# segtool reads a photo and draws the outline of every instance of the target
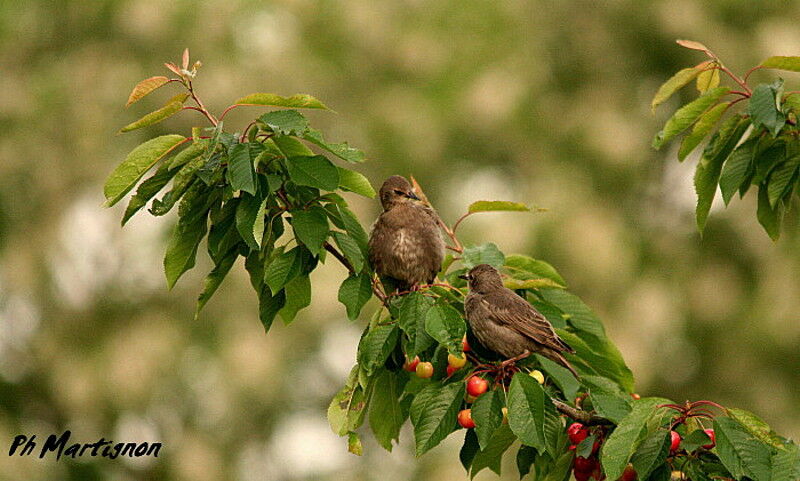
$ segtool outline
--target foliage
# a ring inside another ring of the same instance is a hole
[[[659,149],[681,133],[689,131],[682,139],[677,156],[682,162],[705,138],[709,138],[696,168],[694,183],[698,199],[696,213],[697,226],[702,234],[718,185],[726,207],[737,191],[742,198],[753,185],[758,187],[757,218],[773,241],[779,238],[784,215],[789,208],[793,198],[799,196],[800,176],[800,130],[797,124],[800,113],[800,91],[784,92],[784,80],[779,78],[770,83],[759,84],[753,87],[748,82],[750,75],[758,69],[776,69],[800,73],[800,57],[770,57],[741,77],[730,71],[712,51],[698,42],[678,40],[680,46],[705,53],[709,59],[693,67],[682,69],[660,87],[651,104],[653,110],[683,87],[695,81],[700,96],[677,110],[653,140],[653,147]],[[736,84],[734,88],[719,87],[722,72]],[[721,120],[728,113],[728,119]]]
[[[600,460],[590,475],[598,479],[617,479],[630,463],[643,480],[667,480],[676,469],[695,481],[711,479],[795,480],[800,474],[800,450],[749,412],[719,407],[721,415],[701,407],[710,402],[677,405],[660,398],[638,398],[632,374],[598,318],[578,297],[566,291],[566,282],[550,263],[523,255],[506,255],[493,243],[463,247],[455,233],[461,221],[478,212],[531,210],[523,204],[503,201],[478,201],[451,228],[442,223],[451,245],[437,282],[411,292],[385,292],[366,261],[367,234],[339,190],[374,198],[375,192],[366,177],[332,162],[362,163],[364,154],[344,143],[329,143],[296,108],[328,109],[318,100],[305,94],[288,97],[262,93],[243,96],[216,118],[202,103],[191,84],[201,63],[190,68],[187,50],[180,66],[166,64],[177,78],[153,77],[134,87],[128,105],[168,84],[179,84],[187,91],[171,98],[165,106],[121,129],[125,132],[155,124],[182,110],[198,110],[212,125],[208,128],[194,128],[190,137],[175,134],[158,136],[135,148],[109,177],[104,190],[109,205],[114,205],[138,184],[123,217],[123,223],[151,201],[150,213],[160,217],[178,205],[178,218],[163,261],[169,288],[194,264],[202,239],[214,264],[196,304],[199,313],[240,256],[259,299],[260,318],[267,332],[278,314],[288,325],[311,300],[310,272],[332,256],[350,271],[337,293],[350,319],[356,319],[373,296],[379,301],[359,343],[355,367],[327,410],[332,431],[347,438],[348,450],[359,455],[363,452],[359,431],[366,421],[379,444],[390,451],[407,419],[411,418],[418,457],[456,431],[459,411],[471,406],[475,427],[467,430],[459,458],[472,477],[486,467],[499,474],[502,456],[514,445],[520,476],[563,481],[573,469],[578,476],[580,459]],[[464,351],[471,336],[463,315],[466,286],[458,275],[479,262],[494,264],[506,274],[505,284],[536,306],[578,354],[569,357],[581,377],[577,380],[564,368],[536,355],[504,370],[479,346]],[[658,142],[662,143],[688,127],[698,110],[708,109],[728,91],[717,86],[713,71],[681,76],[698,79],[707,91],[702,102],[688,106],[668,124]],[[735,146],[734,136],[743,134],[744,117],[733,117],[710,148],[714,155],[706,176],[713,178]],[[222,129],[226,112],[243,105],[279,107],[256,118],[240,132],[231,133]],[[476,398],[465,395],[465,383],[472,375],[488,378],[491,388]],[[574,445],[565,432],[568,418],[585,424],[590,435]],[[433,364],[434,376],[421,379],[405,368],[414,357]],[[718,446],[706,449],[702,423],[712,419]],[[679,431],[686,440],[681,450],[669,451],[669,430]],[[448,355],[468,357],[466,366],[448,370]],[[547,373],[543,384],[526,374],[534,368]],[[759,114],[765,129],[774,130],[775,119]],[[420,186],[412,179],[420,199],[428,202]]]

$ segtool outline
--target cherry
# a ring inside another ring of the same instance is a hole
[[[448,365],[457,369],[463,367],[466,363],[466,357],[462,354],[458,356],[452,354],[448,354]]]
[[[545,383],[544,382],[545,380],[544,376],[541,371],[537,370],[534,370],[530,372],[530,376],[537,380],[537,381],[540,385]]]
[[[587,428],[580,423],[577,422],[570,425],[567,429],[567,433],[571,443],[576,445],[581,443],[588,436],[589,432]]]
[[[432,363],[428,362],[419,362],[416,366],[416,375],[421,378],[429,378],[433,376],[434,370]]]
[[[676,431],[671,431],[671,440],[670,453],[673,454],[679,449],[679,446],[682,438],[681,437]]]
[[[467,337],[465,334],[462,340],[462,351],[465,352],[470,352],[471,350],[471,348],[468,342]]]
[[[637,400],[641,399],[641,396],[639,394],[635,393],[630,393],[631,397],[635,400]]]
[[[635,470],[631,464],[628,464],[623,472],[623,473],[620,479],[622,481],[635,481],[637,478],[637,474]]]
[[[586,471],[590,473],[594,470],[595,464],[595,460],[592,458],[576,457],[574,461],[574,471]]]
[[[715,445],[715,433],[713,429],[709,428],[710,429],[705,429],[704,432],[709,436],[710,440],[711,440],[709,444],[703,445],[702,447],[706,449],[712,449]]]
[[[447,377],[449,377],[453,375],[459,368],[449,365],[448,365],[446,369]]]
[[[464,409],[459,412],[457,417],[459,425],[460,425],[464,428],[469,429],[475,427],[475,423],[471,416],[471,409]]]
[[[420,360],[419,356],[415,356],[413,360],[409,361],[406,361],[403,366],[403,369],[410,372],[415,372],[417,366],[420,362]]]
[[[468,379],[466,389],[469,394],[476,397],[484,393],[488,390],[489,385],[488,381],[483,379],[478,376],[473,376]]]
[[[592,477],[592,471],[580,471],[576,469],[573,472],[576,481],[588,481],[589,478]]]

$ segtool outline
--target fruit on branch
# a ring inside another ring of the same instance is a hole
[[[577,422],[570,425],[567,429],[567,433],[571,443],[576,445],[581,443],[589,434],[589,430],[582,424]]]
[[[405,362],[402,368],[409,372],[415,372],[417,366],[420,362],[420,360],[419,356],[415,356],[413,360],[409,361]]]
[[[530,376],[537,380],[537,381],[540,385],[544,384],[545,379],[544,376],[541,371],[537,370],[534,370],[530,372]]]
[[[447,377],[449,377],[453,375],[459,368],[449,365],[448,365],[446,369]]]
[[[709,429],[704,429],[704,431],[708,436],[711,440],[709,444],[706,444],[702,446],[703,448],[708,449],[712,449],[715,445],[715,434],[714,429],[708,428]]]
[[[418,377],[425,379],[432,377],[434,372],[434,368],[432,362],[419,362],[417,365],[415,370]]]
[[[459,356],[452,354],[448,354],[448,365],[456,369],[460,369],[462,367],[466,364],[466,356],[462,354]]]
[[[577,456],[574,461],[574,469],[577,471],[586,471],[590,472],[594,470],[595,464],[595,459],[590,457],[589,458]]]
[[[458,423],[464,428],[469,429],[475,427],[475,423],[471,415],[471,409],[464,409],[459,412],[457,417]]]
[[[478,376],[473,376],[468,379],[466,387],[467,393],[472,396],[477,397],[484,393],[488,390],[489,384],[486,380]]]
[[[368,245],[369,261],[375,272],[389,284],[393,284],[400,291],[406,291],[417,285],[432,283],[441,268],[444,257],[445,245],[440,232],[437,214],[420,201],[409,182],[403,176],[391,176],[385,181],[380,190],[380,199],[384,211],[378,218],[370,236]]]
[[[622,475],[620,479],[620,481],[635,481],[637,478],[637,473],[631,464],[628,464],[625,468]]]
[[[466,333],[462,340],[462,351],[465,352],[470,352],[471,350],[471,348],[467,339]]]
[[[671,438],[670,453],[673,454],[677,452],[679,448],[681,440],[681,435],[674,430],[670,432],[671,436]]]
[[[493,267],[487,264],[479,264],[471,269],[465,277],[468,281],[470,290],[465,302],[465,315],[477,340],[488,349],[504,357],[509,361],[522,359],[532,354],[537,353],[569,369],[575,377],[579,377],[576,371],[564,357],[563,353],[576,353],[573,349],[556,334],[550,322],[529,303],[513,291],[505,287],[499,272]]]

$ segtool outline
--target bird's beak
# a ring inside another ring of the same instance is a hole
[[[458,278],[469,281],[469,276],[466,274],[461,274],[463,275],[459,275]]]
[[[415,200],[420,200],[418,196],[414,193],[415,192],[410,191],[405,195],[409,198]]]

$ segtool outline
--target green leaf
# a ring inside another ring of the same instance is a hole
[[[425,322],[425,330],[433,339],[446,346],[450,352],[460,352],[462,339],[466,331],[466,323],[458,311],[454,308],[447,304],[437,304],[427,311]]]
[[[581,375],[597,375],[611,379],[617,383],[627,392],[632,392],[634,385],[632,373],[626,365],[618,349],[606,338],[597,337],[587,333],[580,333],[581,337],[567,330],[556,328],[557,334],[575,350],[576,354],[570,357],[570,361]]]
[[[681,448],[685,449],[688,452],[692,452],[701,446],[706,445],[710,443],[710,438],[702,429],[698,429],[691,432],[689,435],[685,436],[681,442]]]
[[[236,211],[236,226],[239,233],[242,238],[251,250],[259,250],[259,245],[254,236],[254,225],[260,210],[262,200],[258,197],[243,193]]]
[[[800,152],[795,143],[791,143],[786,145],[786,160],[782,163],[773,169],[769,176],[768,193],[769,204],[773,208],[789,189],[792,181],[795,177],[797,172],[800,167]]]
[[[167,155],[185,141],[185,137],[178,135],[164,135],[150,140],[140,145],[131,151],[126,158],[110,175],[107,179],[104,188],[104,194],[107,200],[106,205],[110,207],[118,202],[138,181],[154,164]]]
[[[207,147],[207,142],[200,140],[192,143],[186,148],[175,155],[169,163],[169,168],[172,169],[183,166],[196,158],[205,152]]]
[[[752,138],[739,146],[730,156],[725,163],[720,176],[719,183],[720,188],[724,202],[727,205],[737,190],[746,182],[753,167],[753,154],[757,139]]]
[[[252,156],[250,150],[249,143],[240,143],[234,145],[231,149],[229,154],[228,179],[233,190],[240,190],[248,193],[252,195],[256,195],[256,182]]]
[[[308,128],[308,120],[301,114],[294,110],[279,110],[266,113],[259,117],[258,121],[264,124],[275,133],[282,135],[295,135],[299,136],[304,134]]]
[[[164,260],[164,265],[168,286],[171,289],[183,273],[194,266],[198,246],[207,231],[207,216],[211,203],[216,197],[208,188],[202,186],[187,193],[182,202],[179,211],[180,218],[174,229],[171,237],[168,243]]]
[[[471,408],[471,415],[476,425],[475,428],[481,450],[486,450],[495,431],[495,430],[501,426],[503,417],[502,408],[504,403],[502,393],[498,391],[489,391],[477,397]]]
[[[539,363],[541,368],[563,393],[565,399],[575,399],[580,388],[580,384],[570,372],[570,371],[551,360],[537,354],[535,356]]]
[[[530,211],[529,207],[522,203],[507,201],[477,201],[470,204],[468,211],[470,213],[489,212],[500,211]]]
[[[197,320],[200,312],[208,301],[213,295],[233,265],[239,254],[238,248],[232,248],[225,255],[204,280],[204,288],[198,299],[195,314],[195,320]]]
[[[286,299],[285,305],[279,312],[285,324],[290,324],[294,319],[297,313],[302,309],[310,305],[311,299],[311,285],[308,275],[301,275],[296,277],[287,283],[284,288]]]
[[[642,442],[645,434],[648,420],[655,415],[658,405],[665,401],[660,398],[643,398],[633,402],[633,407],[630,413],[624,418],[620,422],[602,446],[600,457],[604,471],[608,479],[618,479],[634,453]]]
[[[771,448],[764,444],[747,431],[745,427],[732,419],[724,417],[715,417],[714,426],[716,442],[716,452],[723,464],[737,480],[745,476],[757,481],[769,481],[771,477],[772,452]]]
[[[127,107],[134,103],[155,90],[169,82],[169,78],[162,76],[154,76],[156,77],[151,77],[140,82],[136,85],[129,96],[126,106]]]
[[[338,299],[346,308],[348,317],[351,321],[357,318],[361,310],[366,303],[372,296],[372,286],[370,276],[366,274],[351,275],[341,283],[338,293]]]
[[[408,337],[409,341],[407,348],[407,355],[412,358],[422,352],[433,344],[434,340],[429,336],[425,330],[425,324],[428,312],[434,306],[434,300],[420,292],[415,291],[403,296],[403,300],[399,310],[398,323],[401,329],[405,332]]]
[[[463,254],[462,262],[466,268],[470,269],[475,266],[481,264],[488,264],[499,268],[504,264],[505,258],[503,254],[494,243],[485,243],[485,244],[470,246],[465,248]]]
[[[142,182],[137,189],[136,194],[131,198],[121,221],[123,225],[169,182],[179,169],[169,169],[166,163],[161,165],[154,175]]]
[[[663,84],[660,87],[651,102],[651,109],[654,110],[661,104],[670,98],[673,94],[693,80],[701,73],[702,69],[697,66],[696,67],[686,68],[679,71]]]
[[[416,449],[416,457],[420,456],[437,445],[455,429],[457,414],[462,404],[463,390],[463,383],[452,383],[444,386],[434,383],[427,386],[417,394],[411,405],[410,415],[414,430]]]
[[[650,474],[658,467],[664,464],[668,455],[671,442],[671,437],[669,431],[664,429],[657,429],[646,438],[642,442],[637,450],[631,458],[631,462],[637,474],[637,479],[646,480]]]
[[[366,410],[367,401],[364,389],[358,382],[358,377],[359,367],[357,364],[351,371],[346,384],[333,398],[328,408],[327,415],[329,423],[334,433],[343,436],[356,429],[360,426],[363,421]]]
[[[307,210],[293,210],[289,212],[292,214],[292,226],[297,240],[305,245],[312,254],[317,255],[323,250],[322,246],[329,234],[329,227],[326,213],[323,208],[317,205],[313,205]]]
[[[556,306],[568,315],[568,323],[578,330],[591,334],[598,337],[605,338],[605,331],[602,323],[595,313],[575,295],[562,290],[557,290],[550,289],[540,291],[539,295],[544,300]]]
[[[511,278],[513,279],[504,279],[503,282],[504,287],[514,290],[532,289],[553,288],[563,289],[565,287],[549,279],[535,279],[521,280]]]
[[[300,274],[302,262],[300,255],[300,248],[296,247],[286,252],[283,252],[272,260],[267,266],[265,270],[265,282],[269,287],[272,292],[276,292],[283,288],[284,285]]]
[[[369,423],[378,443],[388,451],[392,451],[392,441],[398,442],[400,430],[408,415],[401,406],[399,399],[402,390],[399,385],[398,376],[384,369],[375,378],[374,388],[369,405]]]
[[[276,295],[272,293],[267,286],[263,286],[259,294],[259,316],[266,333],[270,329],[275,317],[285,304],[286,302],[286,294],[284,290],[278,291]]]
[[[551,402],[545,399],[545,394],[538,382],[530,376],[523,374],[513,376],[508,393],[508,419],[511,430],[519,437],[523,444],[534,447],[540,452],[546,449],[545,442],[544,423],[545,409],[544,402]]]
[[[286,158],[298,156],[315,156],[314,152],[299,140],[297,138],[289,136],[278,136],[271,139],[271,140],[278,148],[281,154]]]
[[[683,161],[687,155],[693,151],[713,128],[731,104],[728,102],[723,102],[706,111],[694,125],[691,132],[683,138],[678,155],[679,161]]]
[[[737,117],[731,117],[720,129],[709,142],[697,167],[694,178],[694,184],[698,199],[696,210],[696,221],[699,232],[703,232],[717,188],[723,163],[735,146],[749,125],[749,120]]]
[[[659,149],[674,137],[685,130],[697,121],[699,117],[722,97],[731,90],[726,87],[719,87],[709,91],[698,98],[676,111],[674,115],[667,121],[664,127],[655,137],[652,144],[655,149]]]
[[[712,68],[706,67],[697,77],[696,87],[701,94],[706,92],[711,89],[718,87],[720,82],[720,68]],[[716,62],[711,64],[716,66]]]
[[[785,447],[784,443],[776,433],[771,429],[767,423],[751,412],[742,409],[734,408],[728,408],[726,411],[729,417],[735,420],[754,436],[763,442],[777,448],[781,449]]]
[[[297,157],[290,157],[286,163],[289,174],[292,181],[299,185],[314,187],[324,190],[331,191],[336,190],[339,184],[339,173],[336,167],[324,156],[301,156]]]
[[[492,471],[498,475],[501,475],[501,465],[502,457],[505,452],[517,438],[507,425],[501,425],[493,434],[487,445],[475,454],[471,464],[470,479],[474,478],[481,470],[488,467]]]
[[[197,171],[205,162],[204,158],[198,155],[194,159],[183,165],[173,178],[171,190],[164,195],[161,199],[154,200],[149,211],[152,215],[161,216],[169,212],[177,202],[192,185],[195,181],[195,175]]]
[[[342,232],[333,232],[334,239],[337,245],[352,266],[355,272],[360,272],[364,265],[364,259],[361,248],[353,238]]]
[[[283,97],[275,94],[265,93],[254,93],[237,99],[233,104],[240,105],[258,105],[279,107],[292,108],[298,108],[321,109],[330,110],[328,107],[312,96],[305,94],[297,94],[290,97]]]
[[[510,255],[505,257],[505,266],[513,278],[522,280],[537,279],[542,278],[549,279],[561,287],[565,287],[566,283],[562,277],[553,266],[546,262],[534,259],[527,255]]]
[[[189,94],[179,94],[172,98],[161,108],[146,115],[132,123],[129,124],[119,130],[118,133],[123,133],[156,124],[168,118],[182,110],[184,102],[189,96]]]
[[[766,184],[759,185],[757,216],[759,222],[773,241],[777,241],[780,236],[781,226],[784,213],[784,205],[780,200],[774,208],[769,205],[768,190]]]
[[[357,353],[358,361],[367,374],[371,374],[376,369],[382,366],[388,357],[394,349],[398,339],[399,331],[396,325],[391,324],[389,325],[376,325],[370,328],[368,332],[361,340],[359,344]]]
[[[623,391],[611,380],[603,377],[584,375],[581,380],[588,388],[592,404],[599,415],[616,423],[618,423],[630,413],[631,409],[631,396]]]
[[[775,137],[785,124],[786,119],[784,115],[780,110],[778,104],[780,92],[782,91],[782,80],[778,80],[773,85],[761,84],[755,87],[749,102],[749,112],[752,118],[752,123],[755,129],[762,125]]]
[[[467,429],[464,442],[461,449],[460,448],[459,457],[460,461],[465,470],[469,473],[473,461],[476,455],[480,450],[476,434],[474,429]]]
[[[516,462],[520,477],[520,479],[524,478],[530,471],[531,467],[534,463],[538,454],[535,449],[529,446],[521,445],[517,453]]]
[[[800,478],[800,447],[794,444],[786,445],[786,449],[778,451],[772,455],[771,462],[772,469],[771,476],[771,481],[795,481]]]
[[[762,67],[796,72],[800,72],[800,57],[796,56],[772,56],[765,60],[760,64]]]
[[[363,449],[360,438],[357,433],[351,431],[348,434],[348,452],[359,456],[363,455]]]
[[[338,210],[346,231],[359,245],[361,247],[363,254],[367,252],[368,237],[355,214],[345,206],[341,205],[337,205]]]
[[[337,167],[339,175],[339,188],[350,191],[368,198],[375,198],[376,193],[369,181],[365,176],[358,172],[343,168]]]
[[[306,132],[302,135],[302,138],[314,144],[344,160],[353,163],[360,163],[365,161],[365,154],[360,150],[350,147],[347,142],[339,143],[329,143],[324,140],[321,132],[309,127]]]

